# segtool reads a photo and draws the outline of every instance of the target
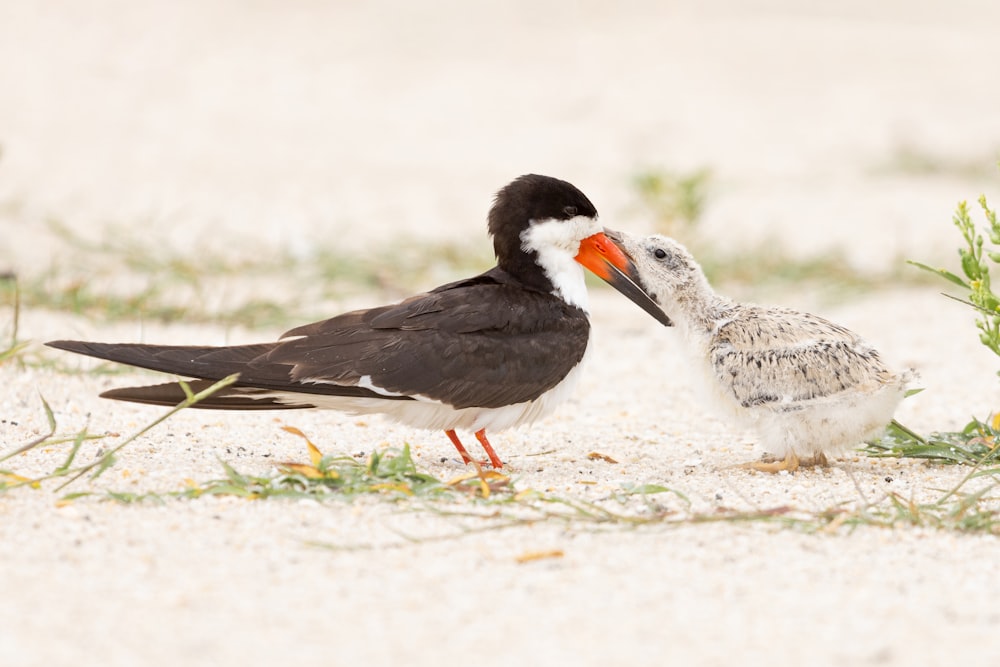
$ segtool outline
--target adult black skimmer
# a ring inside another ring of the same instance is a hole
[[[590,269],[663,323],[670,321],[631,278],[631,265],[622,252],[604,236],[595,207],[583,193],[565,180],[526,174],[499,191],[487,218],[498,265],[482,274],[442,286],[391,305],[350,312],[288,331],[276,342],[220,347],[52,341],[49,346],[108,360],[192,378],[189,387],[196,392],[231,374],[239,373],[239,381],[194,406],[215,409],[269,409],[332,408],[356,414],[379,413],[414,427],[444,430],[467,464],[472,460],[455,432],[458,428],[472,430],[495,468],[503,467],[485,432],[527,424],[548,414],[570,395],[589,347],[590,327],[583,267]],[[177,405],[187,396],[178,382],[116,389],[103,393],[102,397],[158,405]]]

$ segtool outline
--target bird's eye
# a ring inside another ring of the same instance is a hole
[[[667,252],[661,248],[656,248],[653,253],[657,259],[663,259],[667,256]]]
[[[563,213],[568,217],[572,217],[576,216],[577,212],[577,207],[573,206],[567,206],[563,208]]]

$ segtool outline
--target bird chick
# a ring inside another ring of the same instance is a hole
[[[609,231],[608,236],[631,260],[643,287],[674,324],[690,352],[692,362],[700,367],[712,403],[740,425],[757,431],[761,447],[779,460],[745,465],[766,472],[793,471],[800,465],[826,464],[827,456],[841,453],[880,433],[888,425],[912,378],[912,372],[897,373],[888,368],[872,345],[851,331],[818,316],[786,308],[739,303],[716,293],[692,255],[680,243],[660,235],[644,237]]]

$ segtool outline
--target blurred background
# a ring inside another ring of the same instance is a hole
[[[92,273],[109,265],[108,256],[88,267],[98,248],[128,240],[128,253],[219,258],[240,255],[240,267],[279,257],[281,266],[321,256],[342,265],[353,252],[390,268],[411,248],[438,247],[459,264],[467,247],[479,265],[491,259],[483,222],[494,192],[517,175],[533,171],[569,179],[591,197],[608,227],[674,233],[723,266],[728,258],[760,259],[779,251],[783,262],[819,262],[835,253],[840,274],[899,275],[905,258],[954,263],[959,238],[949,221],[957,201],[986,194],[1000,201],[1000,4],[989,0],[804,2],[800,0],[602,1],[509,0],[471,3],[457,0],[348,2],[288,1],[136,2],[132,0],[0,1],[0,268],[28,278],[47,271],[50,288],[77,265]]]
[[[955,206],[984,193],[1000,207],[1000,1],[991,0],[0,0],[0,373],[0,451],[10,452],[52,430],[128,437],[156,416],[150,407],[104,402],[97,392],[151,379],[40,346],[55,338],[212,344],[267,340],[293,325],[400,297],[490,265],[485,220],[494,192],[521,173],[563,177],[585,191],[609,228],[674,234],[694,252],[726,294],[813,310],[864,333],[897,368],[918,367],[927,391],[904,403],[899,420],[920,432],[958,429],[997,410],[996,356],[980,345],[972,311],[938,295],[945,284],[906,264],[906,258],[958,268]],[[698,512],[748,505],[761,510],[749,522],[627,530],[549,522],[480,533],[470,511],[432,516],[405,502],[256,502],[222,498],[162,505],[130,492],[184,490],[221,476],[220,460],[252,475],[306,454],[272,414],[187,413],[121,452],[122,466],[82,488],[98,494],[75,504],[26,489],[3,497],[0,626],[4,663],[87,664],[232,664],[333,656],[343,663],[439,663],[464,655],[486,665],[526,653],[537,662],[674,663],[741,664],[864,664],[975,663],[996,644],[995,499],[955,486],[964,469],[870,460],[783,480],[716,470],[752,457],[746,438],[697,402],[695,369],[647,315],[610,292],[595,297],[595,361],[569,405],[534,430],[502,435],[497,448],[516,456],[517,487],[603,500],[618,513],[618,488],[643,495],[641,514],[679,503],[639,491],[647,481],[683,491]],[[296,412],[292,422],[334,455],[411,442],[420,467],[455,475],[440,434],[418,434],[383,421]],[[40,474],[62,462],[68,442],[5,463],[20,474]],[[859,498],[859,522],[895,521],[898,528],[866,531],[849,516]],[[823,541],[799,514],[839,536]],[[514,556],[533,553],[547,560],[529,565]]]

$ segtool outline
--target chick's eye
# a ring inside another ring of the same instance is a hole
[[[663,259],[667,256],[667,252],[661,248],[656,248],[653,253],[657,259]]]
[[[569,217],[574,217],[577,213],[577,207],[573,206],[566,206],[563,210],[564,214]]]

